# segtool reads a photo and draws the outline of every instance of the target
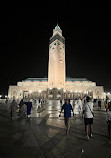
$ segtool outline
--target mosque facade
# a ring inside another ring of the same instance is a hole
[[[63,98],[76,99],[80,98],[82,99],[87,95],[91,97],[91,98],[98,99],[98,98],[103,99],[104,97],[104,90],[103,86],[97,86],[95,82],[90,81],[85,78],[67,78],[66,75],[65,53],[65,39],[62,35],[62,31],[58,25],[53,30],[53,35],[49,40],[49,54],[48,73],[48,78],[28,78],[19,82],[17,82],[17,85],[13,86],[9,86],[8,95],[9,99],[13,99],[13,98],[17,99],[21,99],[26,97],[32,99],[39,99],[37,98],[46,99],[65,99]]]

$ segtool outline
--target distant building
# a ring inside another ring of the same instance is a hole
[[[96,86],[96,83],[88,80],[85,78],[66,78],[65,52],[65,39],[62,35],[62,31],[58,25],[53,30],[53,36],[50,38],[49,43],[49,57],[48,74],[48,78],[29,78],[17,83],[17,86],[9,86],[8,97],[11,98],[16,98],[20,99],[26,97],[31,98],[35,98],[35,99],[39,98],[50,99],[59,99],[68,98],[72,99],[77,98],[83,98],[88,95],[92,97],[93,98],[99,98],[103,99],[104,97],[104,91],[103,86]]]

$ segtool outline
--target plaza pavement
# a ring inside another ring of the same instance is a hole
[[[24,119],[11,120],[9,111],[8,110],[9,106],[4,104],[5,103],[0,103],[0,158],[57,158],[111,158],[111,140],[107,136],[107,127],[105,117],[105,110],[103,104],[101,112],[97,110],[97,105],[95,105],[94,110],[95,115],[94,120],[94,133],[93,137],[88,141],[86,141],[85,133],[84,128],[84,122],[80,115],[75,115],[77,116],[71,118],[71,124],[70,135],[69,137],[65,135],[63,113],[62,117],[58,117],[61,105],[60,105],[59,101],[48,101],[47,104],[42,105],[38,110],[34,105],[32,112],[30,120]]]

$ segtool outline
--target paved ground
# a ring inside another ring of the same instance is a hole
[[[80,115],[76,115],[75,117],[71,119],[71,125],[70,136],[65,136],[63,116],[59,118],[60,104],[58,101],[50,101],[45,105],[43,105],[40,109],[36,110],[35,107],[32,111],[31,117],[30,121],[26,119],[19,119],[11,121],[8,111],[8,105],[1,103],[0,106],[0,158],[42,158],[82,158],[80,157],[87,158],[111,158],[111,141],[107,137],[107,127],[105,119],[105,111],[104,106],[101,111],[97,111],[97,105],[95,105],[94,111],[95,115],[94,120],[94,134],[93,138],[88,141],[86,141],[85,137],[84,124],[83,120]],[[83,148],[84,152],[81,152]]]

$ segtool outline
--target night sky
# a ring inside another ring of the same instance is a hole
[[[1,72],[0,81],[0,94],[7,94],[9,85],[16,85],[18,81],[21,81],[28,78],[48,77],[48,69],[49,47],[49,39],[52,35],[53,31],[58,22],[58,24],[62,30],[65,39],[66,51],[65,53],[66,57],[66,76],[74,78],[86,78],[97,83],[97,85],[103,85],[106,92],[111,91],[111,68],[110,64],[111,44],[111,15],[110,11],[109,4],[92,3],[88,4],[82,3],[72,3],[69,1],[53,1],[50,3],[46,1],[45,3],[42,1],[37,4],[30,3],[26,2],[22,3],[13,3],[9,1],[8,3],[4,2],[0,2],[0,54],[1,58],[0,67]]]

